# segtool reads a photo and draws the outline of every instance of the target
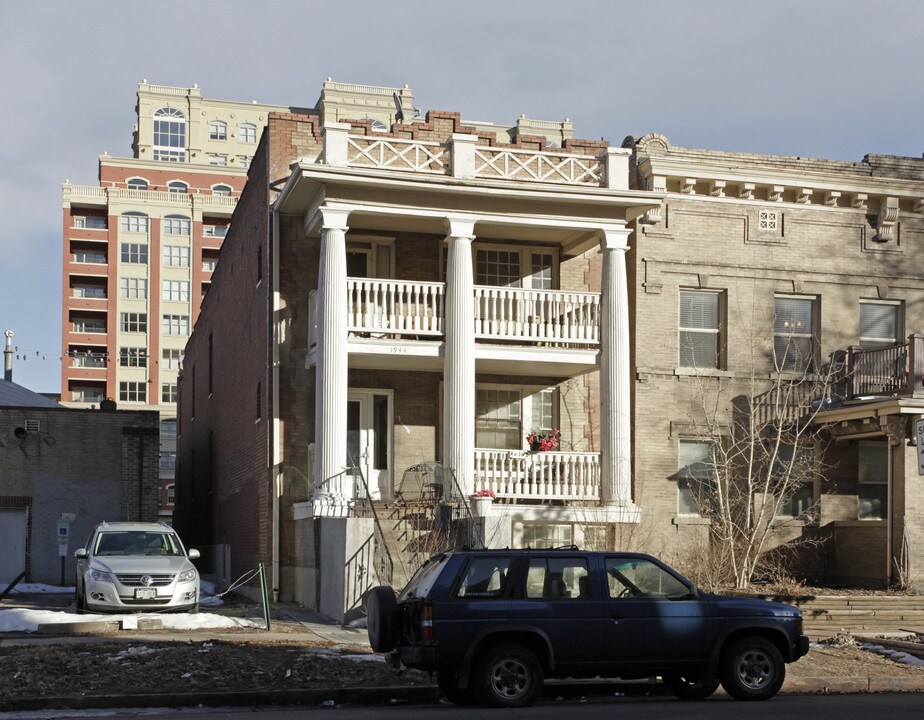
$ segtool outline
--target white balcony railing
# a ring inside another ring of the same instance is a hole
[[[572,500],[589,501],[598,500],[600,496],[600,466],[599,453],[560,452],[535,452],[487,449],[475,449],[474,483],[477,489],[489,489],[499,498],[538,500]]]
[[[351,136],[347,138],[348,153],[348,165],[355,166],[428,173],[446,174],[446,146],[434,142],[410,141],[391,138],[383,139],[355,136]]]
[[[395,335],[436,336],[443,334],[443,304],[444,284],[394,280],[374,280],[349,278],[347,282],[348,302],[348,329],[353,332]]]
[[[475,147],[475,177],[536,182],[600,186],[604,178],[604,165],[598,157],[541,151],[528,151],[489,147]]]
[[[508,288],[475,286],[475,338],[490,339],[517,340],[523,342],[533,342],[596,345],[599,341],[599,295],[595,293]]]

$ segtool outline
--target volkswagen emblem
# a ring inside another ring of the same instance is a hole
[[[153,578],[149,575],[143,575],[140,579],[141,584],[147,587],[151,586],[153,583]]]

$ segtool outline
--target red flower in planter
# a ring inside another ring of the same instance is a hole
[[[558,448],[561,432],[555,428],[548,430],[532,430],[527,434],[526,439],[529,444],[531,449],[535,451],[545,452],[554,450]]]

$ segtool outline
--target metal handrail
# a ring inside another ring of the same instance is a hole
[[[348,452],[348,459],[352,464],[349,469],[355,471],[354,478],[354,513],[359,517],[373,517],[375,546],[376,570],[379,580],[383,584],[392,584],[394,575],[394,561],[388,548],[380,520],[374,504],[371,499],[369,488],[362,469],[355,464],[355,460]],[[362,514],[356,511],[358,507],[362,507]],[[361,485],[362,492],[357,492]]]

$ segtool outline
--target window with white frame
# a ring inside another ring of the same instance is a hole
[[[679,363],[681,367],[720,368],[721,350],[721,293],[711,291],[681,289],[679,296],[680,303],[679,312]]]
[[[174,181],[170,181],[167,186],[169,193],[178,194],[188,194],[189,185],[182,181],[176,180]]]
[[[208,157],[208,164],[211,166],[227,166],[228,162],[228,156],[221,154],[210,154]]]
[[[146,381],[123,381],[119,383],[119,391],[120,401],[129,402],[146,402],[147,397],[146,392]]]
[[[166,486],[167,500],[166,499],[167,506],[175,506],[175,484],[170,484]]]
[[[227,139],[227,125],[225,122],[218,120],[212,120],[209,124],[209,140],[224,141]]]
[[[250,168],[252,161],[252,157],[248,156],[242,156],[237,157],[238,162],[239,166],[246,169]]]
[[[212,186],[212,194],[215,196],[222,196],[226,197],[230,196],[232,192],[232,189],[229,185],[222,184]]]
[[[177,215],[171,215],[165,217],[163,221],[163,232],[165,235],[180,236],[186,236],[190,235],[191,225],[190,219],[186,217]]]
[[[147,313],[138,313],[124,312],[120,314],[120,332],[135,332],[142,333],[147,332]]]
[[[888,455],[889,451],[888,442],[884,440],[858,441],[858,520],[879,520],[886,519],[887,515],[888,481],[889,465]]]
[[[149,219],[147,215],[139,212],[127,212],[122,215],[120,221],[120,229],[124,232],[147,233],[149,228]]]
[[[206,237],[226,237],[229,227],[222,225],[203,225],[203,235]]]
[[[80,284],[72,286],[72,296],[76,298],[99,299],[106,299],[106,291],[105,287],[96,285],[78,285]]]
[[[217,266],[218,260],[217,258],[203,257],[202,264],[202,272],[214,272]]]
[[[167,418],[160,421],[160,435],[162,439],[175,439],[177,435],[177,418]]]
[[[189,315],[168,314],[162,316],[162,326],[161,330],[164,335],[185,336],[189,335]]]
[[[126,183],[127,188],[131,190],[147,190],[149,186],[148,182],[144,178],[129,178]]]
[[[476,388],[476,447],[486,448],[517,449],[522,448],[521,395],[520,391],[500,388]]]
[[[119,364],[123,367],[147,367],[147,350],[143,347],[120,347],[119,352]]]
[[[860,300],[860,319],[859,344],[864,349],[874,349],[899,344],[903,335],[902,322],[902,307],[901,303],[866,300]]]
[[[182,349],[172,348],[164,348],[162,351],[162,361],[161,365],[162,369],[171,370],[180,370],[184,354]]]
[[[257,143],[257,129],[256,125],[249,123],[244,123],[239,125],[239,129],[238,138],[240,143]]]
[[[775,366],[780,371],[811,371],[814,366],[816,338],[815,321],[817,314],[817,298],[812,298],[785,296],[774,297],[775,309],[773,329],[774,339],[773,349]]]
[[[189,302],[189,281],[165,280],[162,283],[162,300],[176,302]]]
[[[106,218],[97,216],[75,216],[73,219],[73,225],[75,228],[96,229],[106,229],[107,225]]]
[[[165,469],[175,468],[176,464],[176,451],[170,451],[160,450],[160,468]]]
[[[521,547],[528,548],[560,548],[574,544],[574,530],[571,523],[523,522],[522,527],[522,534]]]
[[[480,248],[476,251],[475,278],[475,284],[497,287],[521,287],[521,254],[519,250],[511,250],[484,248]]]
[[[147,264],[148,260],[148,245],[144,243],[121,243],[120,248],[120,258],[122,263],[131,264]]]
[[[186,117],[179,109],[167,107],[157,109],[154,113],[153,140],[153,157],[155,161],[186,162]]]
[[[106,333],[106,326],[105,321],[94,319],[78,319],[73,321],[72,326],[73,333]]]
[[[695,439],[680,439],[678,446],[678,515],[701,515],[704,503],[708,501],[715,479],[715,447],[712,441]]]
[[[163,258],[163,265],[170,267],[190,267],[190,248],[185,246],[165,245],[162,252]]]
[[[98,264],[106,264],[106,254],[98,251],[93,251],[79,250],[74,253],[73,257],[75,263]]]
[[[133,299],[142,300],[147,299],[148,289],[148,283],[147,279],[141,278],[128,278],[124,277],[119,279],[120,289],[120,297],[124,299]]]
[[[176,403],[178,396],[177,383],[162,383],[161,390],[161,399],[162,403]]]

